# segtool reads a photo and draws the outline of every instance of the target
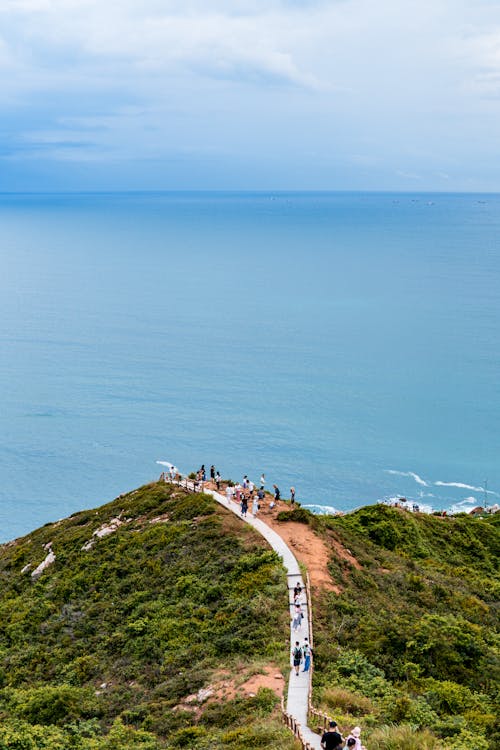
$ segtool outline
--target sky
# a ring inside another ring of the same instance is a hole
[[[499,191],[500,179],[500,0],[139,0],[0,0],[0,191],[145,190],[316,190]]]

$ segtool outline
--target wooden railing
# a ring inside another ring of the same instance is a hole
[[[293,732],[294,736],[298,739],[302,746],[302,750],[314,750],[314,747],[308,742],[304,738],[302,733],[302,729],[300,723],[292,716],[285,711],[283,695],[281,701],[281,705],[282,719],[284,724]]]
[[[331,717],[315,708],[312,704],[312,681],[314,666],[314,658],[311,658],[310,677],[308,699],[308,725],[311,730],[319,734],[328,728]],[[313,611],[309,572],[306,571],[306,590],[308,609],[308,636],[310,645],[312,649],[314,648],[313,633]]]

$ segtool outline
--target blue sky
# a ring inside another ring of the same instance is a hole
[[[0,190],[231,189],[500,190],[500,0],[329,0],[182,0],[0,0]]]

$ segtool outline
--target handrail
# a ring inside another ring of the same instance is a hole
[[[297,722],[295,718],[286,712],[284,704],[284,699],[282,695],[281,700],[281,710],[283,723],[292,731],[294,735],[300,742],[302,746],[302,750],[314,750],[313,746],[308,742],[304,739],[301,726],[299,722]]]
[[[314,668],[314,657],[311,658],[310,675],[308,701],[308,723],[311,729],[319,734],[328,728],[331,717],[315,708],[312,703],[312,680]],[[306,570],[306,587],[307,599],[309,610],[309,617],[308,621],[309,629],[309,642],[312,650],[314,646],[313,637],[313,616],[312,599],[309,572]],[[316,730],[313,728],[312,719],[320,720]]]

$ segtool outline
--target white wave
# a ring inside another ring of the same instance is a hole
[[[386,473],[393,475],[401,476],[406,477],[413,478],[416,483],[422,486],[428,487],[429,486],[428,482],[423,479],[417,474],[413,472],[405,472],[394,470],[385,470]]]
[[[491,490],[487,490],[483,487],[479,487],[459,482],[449,482],[437,481],[433,483],[435,486],[450,487],[470,490],[476,492],[486,492],[486,494],[498,495],[499,493]]]
[[[332,506],[328,506],[313,504],[301,504],[301,507],[305,508],[316,514],[321,515],[334,515],[340,512],[339,510]]]
[[[473,509],[481,504],[475,497],[471,496],[461,501],[453,504],[449,507],[448,511],[453,514],[458,513],[468,513]]]
[[[400,496],[387,496],[378,503],[392,506],[396,504],[408,510],[413,510],[414,505],[418,506],[419,512],[430,514],[434,511],[434,508],[430,505],[414,499],[404,498]]]

